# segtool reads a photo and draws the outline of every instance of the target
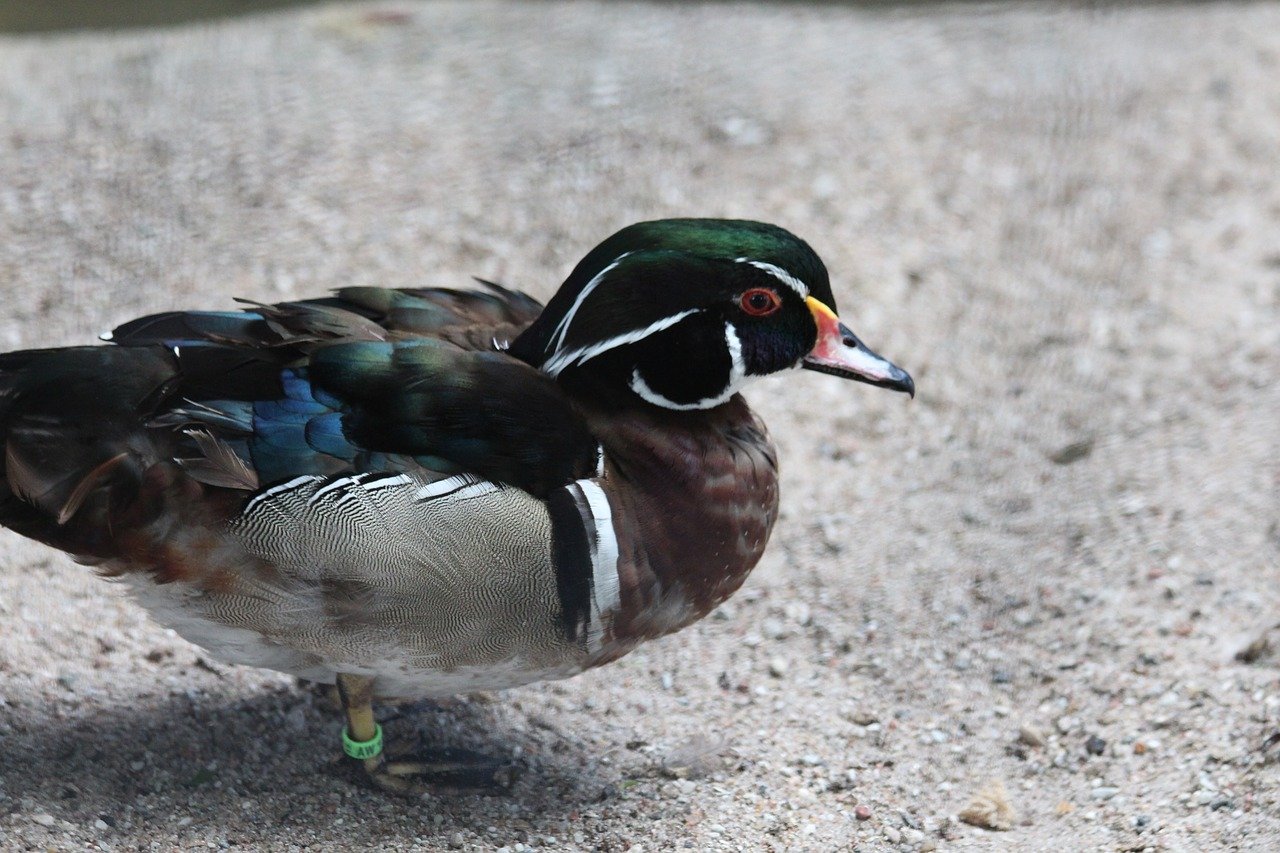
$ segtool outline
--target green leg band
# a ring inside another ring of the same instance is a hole
[[[375,733],[373,738],[363,742],[352,740],[349,736],[347,726],[342,727],[342,741],[345,754],[351,758],[363,760],[375,757],[382,753],[383,745],[383,734],[381,726],[375,724]]]

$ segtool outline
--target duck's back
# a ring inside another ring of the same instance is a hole
[[[532,320],[541,306],[526,296],[494,287],[487,292],[348,290],[333,298],[224,313],[169,313],[130,322],[109,336],[114,345],[0,355],[0,439],[4,446],[0,491],[0,523],[121,577],[160,619],[223,659],[329,680],[336,670],[380,676],[378,692],[443,694],[571,674],[590,656],[603,616],[591,593],[592,577],[565,577],[564,553],[581,552],[573,570],[590,573],[600,560],[582,534],[596,523],[589,500],[554,500],[551,486],[595,476],[600,449],[548,379],[495,350]],[[519,404],[534,409],[527,424],[506,423],[493,432],[493,417]]]
[[[481,335],[509,333],[529,323],[541,307],[527,296],[495,287],[492,292],[414,291],[351,288],[332,298],[269,306],[241,312],[172,312],[133,320],[104,337],[116,345],[11,352],[0,356],[0,524],[89,560],[123,556],[107,528],[127,525],[148,513],[147,492],[168,487],[175,472],[150,471],[157,466],[174,466],[200,487],[198,497],[209,512],[229,518],[258,487],[296,476],[370,470],[383,460],[341,436],[342,401],[331,396],[322,403],[310,386],[310,361],[324,347],[340,348],[329,360],[340,365],[349,354],[355,368],[383,356],[382,373],[394,370],[395,344],[437,346],[441,362],[464,359]]]

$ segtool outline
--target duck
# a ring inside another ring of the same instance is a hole
[[[568,677],[616,660],[642,644],[698,622],[740,588],[763,554],[779,513],[778,459],[770,435],[739,392],[755,379],[805,369],[914,395],[911,375],[871,350],[839,318],[826,266],[807,243],[781,227],[748,220],[664,219],[626,226],[586,253],[545,306],[523,292],[479,279],[471,289],[343,287],[324,297],[271,304],[244,301],[236,310],[164,312],[126,322],[94,344],[0,354],[0,525],[62,551],[120,583],[157,620],[224,663],[266,668],[336,687],[343,708],[342,749],[379,789],[407,795],[474,765],[491,773],[499,762],[452,760],[437,754],[388,755],[372,704],[379,697],[440,698]]]

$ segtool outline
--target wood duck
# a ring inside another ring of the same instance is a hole
[[[338,686],[346,714],[342,745],[383,789],[412,793],[433,776],[456,770],[441,760],[387,760],[370,705],[375,696],[436,697],[562,678],[617,659],[638,645],[696,622],[739,588],[762,554],[778,513],[777,462],[767,431],[737,392],[752,379],[801,367],[914,394],[909,374],[869,350],[837,317],[827,271],[809,245],[781,228],[747,220],[684,219],[637,223],[614,234],[585,256],[547,305],[490,282],[478,290],[343,288],[330,297],[222,312],[169,312],[131,321],[102,337],[113,344],[0,354],[0,523],[120,579],[155,618],[224,662],[254,665]]]

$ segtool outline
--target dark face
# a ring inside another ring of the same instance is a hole
[[[780,228],[753,222],[718,220],[666,220],[629,226],[604,242],[582,260],[536,322],[513,344],[510,352],[566,383],[586,382],[668,409],[707,409],[727,401],[751,378],[802,366],[911,391],[907,375],[864,348],[835,317],[827,271],[809,245]]]

